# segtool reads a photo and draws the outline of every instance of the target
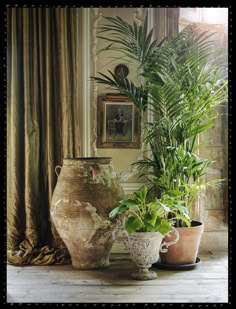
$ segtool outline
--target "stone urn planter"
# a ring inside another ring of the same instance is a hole
[[[138,280],[151,280],[157,278],[157,273],[154,271],[150,271],[149,268],[151,268],[153,263],[157,262],[159,258],[159,252],[167,252],[169,247],[177,243],[179,239],[179,235],[175,228],[171,226],[171,230],[169,233],[173,234],[173,239],[170,241],[169,239],[167,242],[163,241],[163,235],[158,232],[134,232],[129,235],[126,231],[127,238],[124,242],[130,253],[130,257],[137,266],[138,267],[138,271],[131,274],[131,278]]]
[[[124,194],[119,182],[110,157],[93,157],[89,158],[69,158],[63,159],[63,165],[55,168],[58,178],[56,186],[53,193],[51,209],[50,213],[52,220],[59,235],[64,242],[71,256],[73,267],[79,269],[92,269],[101,268],[109,266],[109,257],[113,242],[112,232],[115,230],[115,224],[110,220],[108,215],[112,208],[117,205],[119,200],[123,198]]]

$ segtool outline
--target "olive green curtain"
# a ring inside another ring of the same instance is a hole
[[[50,219],[50,203],[57,179],[54,169],[56,165],[61,164],[64,157],[78,157],[80,153],[78,113],[78,88],[77,71],[80,51],[78,46],[79,38],[77,28],[80,8],[8,8],[7,13],[7,256],[8,262],[16,265],[66,263],[70,262],[70,257],[64,244],[58,235]]]

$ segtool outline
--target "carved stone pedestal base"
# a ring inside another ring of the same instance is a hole
[[[139,280],[150,280],[157,279],[157,277],[158,277],[156,272],[154,271],[150,271],[147,269],[139,269],[139,271],[138,272],[132,273],[131,277],[134,279]]]

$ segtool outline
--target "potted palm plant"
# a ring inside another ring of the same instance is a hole
[[[193,203],[199,193],[205,190],[207,186],[214,186],[222,184],[222,180],[216,179],[209,181],[204,180],[212,161],[208,159],[200,158],[198,154],[198,135],[214,127],[214,121],[217,116],[216,108],[227,100],[227,83],[223,74],[224,70],[222,53],[216,58],[210,39],[210,35],[206,32],[200,31],[196,25],[190,25],[173,37],[164,39],[158,46],[156,40],[152,40],[153,29],[148,32],[147,27],[148,22],[146,17],[143,25],[139,26],[134,22],[132,26],[119,17],[104,17],[106,21],[100,28],[100,33],[107,34],[99,37],[110,43],[102,50],[118,50],[134,67],[136,64],[140,79],[137,83],[116,75],[109,71],[109,74],[97,73],[100,75],[92,78],[95,82],[104,84],[129,97],[140,111],[146,132],[145,142],[151,155],[144,154],[142,160],[134,162],[140,170],[140,175],[146,176],[149,188],[149,198],[161,198],[166,195],[176,199],[176,203],[184,207],[189,216],[189,220],[179,212],[177,216],[170,211],[167,216],[174,219],[174,224],[179,230],[181,240],[166,253],[161,254],[161,259],[163,263],[186,265],[195,263],[204,224],[192,218]],[[146,121],[144,115],[147,110],[152,116],[152,121]],[[187,233],[187,241],[184,233]],[[170,258],[168,254],[174,254]],[[187,256],[183,255],[187,252]]]
[[[167,252],[169,247],[177,243],[180,236],[173,226],[174,220],[173,214],[175,209],[177,217],[181,212],[184,217],[189,215],[185,213],[185,209],[170,196],[165,195],[158,199],[156,198],[152,200],[147,199],[148,190],[147,185],[143,185],[140,190],[134,193],[134,198],[121,200],[120,205],[116,207],[110,212],[109,217],[112,219],[119,217],[127,237],[124,241],[130,252],[131,259],[136,263],[139,270],[132,274],[132,278],[140,280],[148,280],[157,278],[156,272],[149,270],[153,263],[157,262],[159,258],[159,252]],[[170,230],[175,237],[170,241],[162,242],[163,238],[163,235],[169,235]],[[168,214],[171,210],[172,215],[170,218]]]

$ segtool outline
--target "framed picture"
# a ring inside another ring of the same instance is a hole
[[[122,101],[115,100],[113,101],[102,98],[98,98],[97,127],[97,148],[140,148],[140,116],[133,102],[128,100]]]

